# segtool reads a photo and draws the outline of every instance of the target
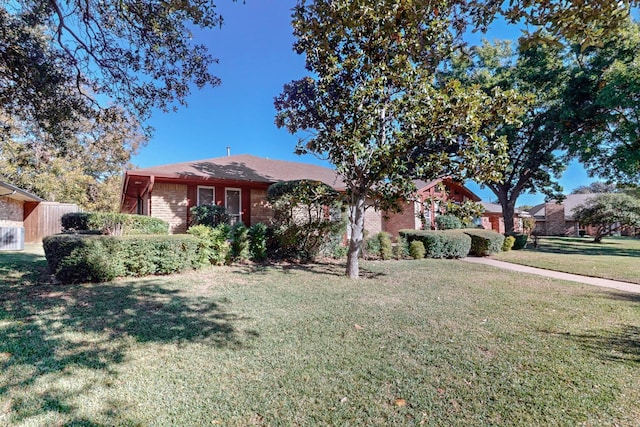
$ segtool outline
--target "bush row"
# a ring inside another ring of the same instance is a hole
[[[462,258],[468,256],[471,246],[471,237],[460,230],[441,230],[437,231],[423,230],[400,230],[399,234],[410,246],[413,241],[421,241],[425,250],[425,257],[430,258]]]
[[[61,223],[62,227],[65,232],[75,232],[98,231],[102,234],[115,235],[145,235],[149,234],[158,235],[168,235],[168,224],[164,221],[160,219],[148,216],[117,213],[95,212],[74,212],[65,214],[61,217]]]
[[[420,241],[424,248],[426,258],[462,258],[468,255],[481,256],[486,256],[500,252],[504,250],[510,250],[512,245],[518,242],[519,236],[509,237],[509,241],[505,241],[505,236],[494,231],[477,229],[441,230],[412,230],[406,229],[399,232],[400,239],[405,241],[410,249],[413,241]],[[414,246],[412,256],[421,251]],[[525,236],[524,245],[526,245],[526,234]]]
[[[464,229],[463,232],[471,238],[471,245],[469,253],[470,255],[479,256],[486,256],[501,252],[504,244],[505,236],[492,230],[472,229]]]
[[[110,281],[117,277],[171,274],[198,267],[201,262],[198,251],[198,239],[188,235],[154,236],[124,236],[120,237],[106,236],[60,234],[46,237],[43,242],[46,257],[50,270],[58,280],[70,283],[90,281],[95,282]]]

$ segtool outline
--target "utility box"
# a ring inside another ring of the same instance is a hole
[[[24,238],[25,236],[23,227],[0,227],[0,250],[9,251],[24,250]]]

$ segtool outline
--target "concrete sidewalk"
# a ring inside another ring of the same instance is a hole
[[[576,282],[591,285],[610,288],[632,293],[640,294],[640,285],[624,282],[606,279],[590,277],[548,270],[500,261],[489,258],[482,258],[468,257],[461,260],[468,262],[487,265],[518,272],[543,276],[563,280]]]

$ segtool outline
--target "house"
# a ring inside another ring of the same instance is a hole
[[[38,203],[43,202],[41,198],[6,182],[0,181],[0,250],[20,250],[24,249],[25,237],[24,220],[26,203]]]
[[[386,213],[372,209],[368,209],[365,215],[365,228],[371,235],[384,230],[395,236],[401,229],[433,229],[436,225],[435,219],[441,212],[441,205],[449,201],[460,203],[468,201],[479,202],[480,198],[461,184],[449,178],[444,178],[427,182],[420,180],[414,181],[417,191],[413,200],[406,202],[399,213]]]
[[[43,237],[61,232],[61,217],[66,213],[79,211],[78,205],[66,203],[48,202],[35,195],[6,182],[0,181],[0,250],[20,250],[24,248],[24,243],[37,243],[42,241]]]
[[[171,233],[182,233],[186,231],[190,220],[190,207],[202,204],[215,203],[225,207],[234,221],[240,221],[248,226],[260,222],[268,222],[271,217],[271,209],[267,201],[267,190],[270,185],[277,182],[301,179],[307,179],[321,181],[339,190],[344,190],[344,185],[336,173],[330,168],[302,163],[262,158],[244,154],[125,171],[121,200],[121,211],[125,213],[134,213],[156,217],[169,223]]]
[[[345,191],[345,185],[335,171],[325,167],[296,162],[269,159],[244,154],[125,171],[121,199],[121,212],[148,215],[161,219],[169,223],[171,233],[185,233],[190,222],[190,208],[202,204],[215,203],[226,208],[234,221],[240,221],[249,226],[259,222],[268,223],[272,214],[267,198],[267,190],[270,185],[277,182],[301,179],[319,180],[339,191]],[[480,198],[460,183],[448,178],[429,181],[414,181],[418,190],[414,199],[406,204],[399,213],[383,213],[370,207],[365,213],[365,228],[371,235],[385,230],[395,236],[402,229],[435,228],[435,218],[441,211],[441,204],[450,200],[460,203],[467,201],[479,202]],[[483,218],[485,228],[498,230],[496,223],[489,218]]]
[[[583,204],[592,198],[602,193],[593,193],[591,194],[569,194],[562,202],[554,200],[537,205],[530,209],[529,213],[534,217],[536,224],[534,232],[540,235],[555,236],[578,236],[582,234],[592,234],[590,227],[583,227],[574,219],[573,214],[576,207]]]
[[[503,234],[505,233],[505,227],[502,206],[498,204],[481,201],[480,203],[484,208],[484,212],[480,224],[484,229],[493,230]],[[523,218],[531,216],[528,212],[517,209],[514,210],[514,232],[524,232]]]

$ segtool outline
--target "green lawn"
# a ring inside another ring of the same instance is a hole
[[[538,247],[534,249],[530,243],[529,248],[525,250],[505,252],[499,254],[494,257],[500,260],[524,265],[589,276],[618,280],[640,284],[640,238],[614,237],[604,238],[602,243],[593,243],[592,238],[550,237],[544,237],[539,239]]]
[[[357,282],[343,278],[341,265],[324,264],[263,267],[248,266],[213,268],[181,275],[80,285],[38,283],[37,274],[21,274],[26,269],[43,268],[41,254],[0,254],[0,425],[40,426],[255,425],[281,426],[352,425],[511,426],[640,425],[640,296],[502,271],[485,266],[445,260],[369,262],[363,264],[364,278]]]

